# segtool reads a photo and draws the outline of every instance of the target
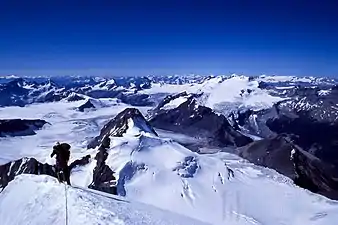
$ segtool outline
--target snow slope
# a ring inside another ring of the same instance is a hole
[[[308,224],[325,225],[334,224],[338,217],[338,203],[321,196],[313,194],[294,185],[292,181],[274,171],[253,165],[231,154],[224,153],[200,155],[189,150],[169,139],[160,138],[145,131],[129,124],[129,128],[123,137],[116,137],[110,136],[111,142],[106,163],[115,172],[118,180],[117,190],[118,194],[160,208],[188,216],[203,222],[214,224],[234,224],[245,225],[249,224],[298,225]],[[86,169],[80,169],[71,176],[71,180],[77,184],[86,186],[90,183],[83,183],[83,177],[91,177],[91,172]],[[96,163],[94,159],[88,167],[93,168]]]
[[[67,209],[68,225],[113,224],[121,225],[124,224],[136,225],[140,224],[169,225],[180,224],[184,225],[189,224],[201,225],[206,223],[204,223],[179,215],[158,209],[151,206],[108,195],[102,195],[93,191],[71,187],[68,187],[66,192],[64,184],[59,184],[57,180],[48,176],[24,175],[20,175],[3,190],[0,194],[0,220],[2,225],[24,225],[28,224],[37,225],[44,225],[49,224],[58,225],[62,225],[66,224],[66,194],[67,192]],[[25,191],[22,190],[24,186]]]
[[[186,101],[187,101],[187,100],[189,96],[183,96],[179,97],[170,101],[162,107],[162,109],[167,110],[169,110],[177,107]]]

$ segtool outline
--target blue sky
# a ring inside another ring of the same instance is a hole
[[[217,74],[242,73],[250,75],[268,74],[291,75],[338,76],[338,4],[333,1],[269,1],[265,0],[249,1],[226,0],[222,1],[189,1],[164,0],[160,1],[78,1],[2,0],[0,6],[0,74],[37,75],[65,75],[69,74],[88,75],[132,75],[165,74]]]

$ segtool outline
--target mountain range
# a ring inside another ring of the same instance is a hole
[[[73,184],[68,190],[71,201],[71,224],[79,224],[84,222],[78,209],[94,202],[103,201],[99,208],[102,218],[90,213],[88,224],[102,224],[105,217],[109,221],[115,221],[115,217],[107,215],[118,206],[120,200],[124,202],[121,210],[115,215],[127,224],[184,224],[224,224],[334,224],[337,218],[338,182],[337,126],[338,108],[337,82],[330,78],[265,76],[252,77],[240,76],[184,76],[132,77],[111,78],[97,77],[0,77],[0,174],[0,207],[9,209],[0,214],[0,218],[8,224],[22,224],[22,218],[10,223],[12,215],[9,210],[15,206],[20,212],[21,217],[27,217],[28,208],[34,209],[39,204],[52,204],[54,194],[62,192],[62,185],[55,181],[54,161],[48,157],[53,145],[58,141],[68,142],[72,145],[71,165],[71,180]],[[41,218],[31,218],[30,224],[44,224],[48,215],[58,224],[64,224],[58,216],[63,209],[53,206],[39,212]],[[138,214],[130,214],[129,210],[139,209],[148,216],[148,222],[140,222]],[[30,187],[29,195],[22,194],[22,202],[14,197],[24,186]],[[119,195],[113,201],[106,198]],[[167,217],[174,221],[165,223]],[[76,198],[83,199],[76,204]],[[30,205],[25,201],[36,202]]]

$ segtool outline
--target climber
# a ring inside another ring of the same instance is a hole
[[[55,154],[56,156],[56,172],[59,182],[65,182],[65,180],[69,186],[70,184],[70,173],[68,165],[68,163],[70,156],[70,150],[71,146],[69,144],[65,143],[61,143],[60,145],[59,141],[54,147],[53,145],[53,151],[51,155],[51,159]]]

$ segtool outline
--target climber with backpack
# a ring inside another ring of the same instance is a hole
[[[68,162],[70,157],[70,150],[71,146],[67,143],[61,143],[60,145],[59,141],[54,147],[53,145],[53,151],[51,155],[50,154],[51,158],[55,155],[56,155],[56,174],[59,181],[60,182],[67,182],[68,185],[72,185],[70,183],[70,171],[68,166]]]

